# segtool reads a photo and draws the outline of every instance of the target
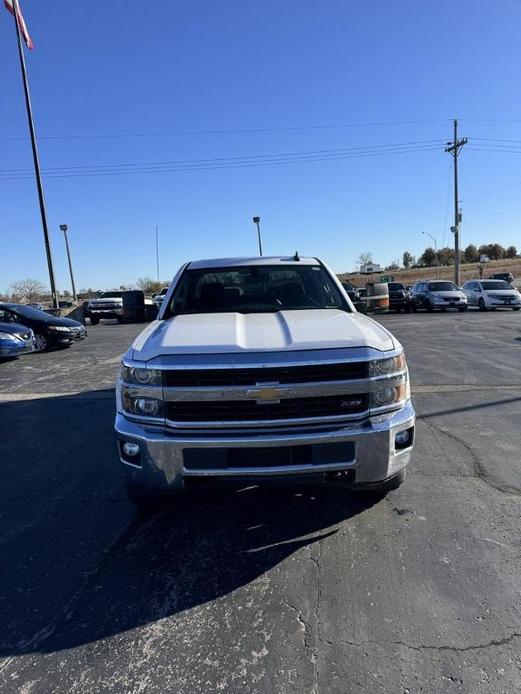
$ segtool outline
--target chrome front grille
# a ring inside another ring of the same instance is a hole
[[[350,362],[280,367],[240,368],[173,370],[164,371],[163,382],[166,387],[201,387],[246,385],[251,386],[263,382],[274,382],[281,384],[340,381],[359,379],[364,379],[368,377],[368,361]]]
[[[166,403],[166,413],[167,419],[179,422],[195,422],[199,421],[214,422],[263,422],[273,420],[281,420],[343,416],[363,413],[368,407],[368,394],[355,394],[320,397],[290,398],[271,403],[262,403],[242,400],[234,401],[203,401],[197,402],[175,401]]]

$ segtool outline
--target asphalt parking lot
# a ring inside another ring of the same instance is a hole
[[[148,517],[138,517],[123,491],[113,437],[113,387],[120,357],[141,327],[105,323],[89,328],[88,340],[69,349],[0,364],[0,487],[1,599],[0,688],[1,692],[121,692],[338,694],[365,693],[518,693],[521,689],[520,511],[521,507],[520,411],[521,395],[521,316],[512,312],[479,313],[471,310],[463,314],[384,315],[381,320],[404,343],[410,367],[418,419],[416,449],[405,485],[383,498],[360,496],[335,488],[298,487],[209,493],[171,505]]]

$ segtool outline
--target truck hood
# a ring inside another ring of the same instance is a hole
[[[349,313],[335,309],[304,310],[249,314],[231,313],[180,315],[169,319],[151,323],[136,339],[132,347],[134,359],[147,361],[161,355],[188,354],[234,353],[272,351],[291,351],[345,348],[350,347],[369,347],[382,351],[393,350],[396,345],[390,333],[373,320],[359,313]]]

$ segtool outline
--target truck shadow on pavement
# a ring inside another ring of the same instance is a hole
[[[363,512],[382,498],[375,495],[356,495],[338,487],[291,486],[199,492],[167,506],[149,517],[138,517],[124,493],[112,428],[114,412],[113,390],[101,390],[78,395],[15,401],[0,405],[1,514],[0,537],[3,558],[0,568],[2,618],[0,656],[13,656],[34,652],[50,653],[109,638],[223,597],[247,586],[301,548],[309,547],[337,532],[336,525]]]

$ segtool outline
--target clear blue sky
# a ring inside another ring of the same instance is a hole
[[[337,0],[223,0],[155,0],[92,0],[85,2],[23,0],[22,7],[36,47],[27,57],[43,169],[208,159],[339,149],[451,138],[451,117],[460,117],[460,133],[471,141],[461,156],[461,195],[464,213],[463,244],[494,241],[521,246],[521,154],[477,150],[489,138],[521,141],[520,48],[521,3],[517,0],[408,0],[356,2]],[[451,242],[450,158],[441,147],[432,151],[266,166],[109,176],[47,178],[45,187],[59,289],[69,288],[60,223],[68,222],[78,287],[113,287],[155,273],[154,227],[160,228],[162,278],[170,278],[185,259],[256,253],[256,241],[251,215],[261,214],[267,254],[302,253],[322,256],[338,271],[352,270],[359,253],[372,250],[376,262],[388,263],[408,250],[417,255],[427,244],[426,230],[443,243]],[[1,178],[7,169],[31,169],[28,136],[12,17],[0,7],[0,64],[2,91],[0,120],[0,231],[3,240],[0,270],[0,292],[16,279],[35,277],[48,282],[34,180]],[[269,129],[418,120],[425,123],[280,130]],[[182,132],[260,129],[265,132],[178,134]],[[129,135],[66,139],[66,135]],[[484,195],[479,194],[513,184],[520,185]]]

